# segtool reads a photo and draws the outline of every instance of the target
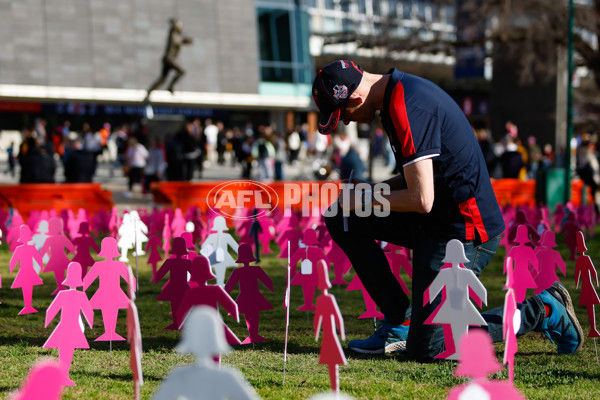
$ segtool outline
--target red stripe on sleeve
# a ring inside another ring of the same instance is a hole
[[[461,203],[458,205],[465,220],[466,240],[475,240],[475,230],[478,233],[482,241],[485,242],[489,239],[479,210],[475,198],[473,197]]]
[[[392,93],[391,97],[389,113],[398,139],[401,144],[401,152],[404,158],[416,153],[411,128],[408,119],[404,95],[404,91],[402,83],[399,82],[395,87]]]

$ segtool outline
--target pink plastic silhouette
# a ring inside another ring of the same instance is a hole
[[[453,239],[447,243],[445,256],[442,262],[452,264],[442,268],[424,294],[424,304],[431,302],[442,292],[442,300],[440,304],[427,319],[424,323],[429,324],[445,325],[444,336],[446,350],[434,358],[458,359],[457,346],[462,336],[468,332],[470,326],[488,326],[485,321],[469,299],[472,294],[477,296],[477,301],[481,300],[487,305],[487,292],[485,288],[472,271],[464,267],[463,263],[470,261],[465,256],[463,244],[459,240]]]
[[[331,386],[333,392],[339,393],[339,375],[338,366],[348,364],[338,337],[337,330],[339,327],[339,333],[342,339],[345,340],[345,332],[343,318],[334,296],[327,292],[331,287],[328,275],[328,267],[325,261],[321,260],[317,263],[318,279],[319,277],[318,288],[323,291],[321,295],[317,297],[317,302],[313,325],[315,333],[315,340],[318,341],[319,334],[321,330],[323,331],[319,363],[328,365]]]
[[[162,242],[160,236],[156,234],[151,235],[146,245],[146,249],[145,249],[148,254],[148,258],[147,263],[152,266],[152,275],[151,282],[155,280],[157,268],[157,264],[163,260],[160,250],[162,246]]]
[[[135,292],[135,284],[131,284],[136,281],[133,274],[132,268],[128,265],[128,285],[129,301],[127,311],[127,340],[130,345],[130,367],[132,371],[134,390],[134,396],[135,400],[139,400],[140,396],[140,388],[143,384],[143,375],[141,362],[142,354],[142,339],[138,311],[135,302],[136,297]]]
[[[330,234],[326,232],[322,241],[321,242],[321,248],[326,248],[328,243],[330,247],[327,253],[327,257],[333,265],[334,279],[331,283],[335,285],[347,285],[348,283],[343,277],[351,268],[351,262],[339,245],[332,240]]]
[[[75,247],[72,243],[62,232],[62,221],[58,218],[51,218],[49,222],[49,236],[45,242],[39,254],[43,257],[45,253],[50,253],[50,258],[45,266],[43,272],[54,272],[57,288],[52,294],[53,295],[57,294],[59,290],[64,290],[62,283],[64,279],[65,272],[70,261],[64,251],[66,250],[71,253],[75,254]]]
[[[544,230],[552,230],[551,224],[549,218],[549,213],[547,207],[544,206],[539,209],[540,211],[540,221],[537,226],[538,234],[540,234],[541,235]]]
[[[458,366],[455,371],[455,375],[460,376],[466,376],[472,378],[469,383],[452,388],[446,400],[474,400],[478,399],[501,400],[526,400],[511,383],[506,381],[491,381],[487,379],[488,375],[502,370],[502,367],[495,358],[494,348],[490,337],[488,333],[478,328],[467,333],[460,341],[460,360]]]
[[[173,236],[172,233],[170,225],[170,217],[168,213],[165,213],[164,218],[164,224],[162,234],[163,246],[163,250],[164,254],[170,254],[171,244],[171,240]]]
[[[399,253],[391,249],[389,249],[390,245],[382,241],[382,246],[393,274],[401,286],[404,292],[408,295],[412,294],[411,293],[406,284],[402,278],[401,274],[401,270],[404,270],[408,276],[412,279],[412,265],[409,260],[407,256],[404,252]]]
[[[174,258],[167,258],[157,272],[154,282],[157,283],[169,272],[169,279],[167,283],[163,288],[157,299],[160,301],[169,301],[171,304],[171,314],[174,321],[164,329],[178,329],[182,321],[178,321],[177,316],[177,310],[189,287],[187,280],[188,273],[191,267],[191,260],[183,257],[188,255],[186,248],[186,243],[184,238],[176,236],[173,240],[173,245],[171,250],[171,254],[177,256]]]
[[[596,328],[596,324],[594,306],[600,304],[600,300],[596,291],[595,286],[599,285],[598,275],[590,257],[584,254],[587,249],[583,233],[580,230],[577,234],[577,252],[581,253],[576,262],[575,273],[576,289],[581,282],[581,289],[579,305],[585,306],[588,313],[588,318],[590,325],[590,332],[587,337],[600,337],[600,334]]]
[[[514,282],[511,265],[512,261],[510,257],[506,257],[505,262],[508,266],[505,269],[507,273],[507,279],[505,287],[506,291],[503,313],[503,338],[505,341],[505,348],[503,362],[504,364],[508,364],[508,369],[509,381],[512,386],[514,379],[514,357],[518,349],[517,338],[517,333],[520,327],[521,321],[521,315],[520,311],[517,307],[516,296],[513,288]]]
[[[121,224],[121,221],[117,207],[113,207],[111,211],[109,222],[109,235],[117,240],[118,238],[118,230]]]
[[[196,248],[193,241],[193,236],[191,232],[186,232],[182,233],[181,237],[185,240],[188,253],[186,257],[191,260],[192,260],[200,255],[195,251]]]
[[[510,245],[514,245],[515,242],[519,243],[516,239],[520,226],[525,226],[526,232],[521,234],[521,236],[525,235],[529,238],[528,242],[531,242],[534,247],[539,240],[539,235],[535,226],[531,225],[528,220],[525,211],[521,210],[517,210],[515,217],[515,219],[512,224],[508,229],[508,241]]]
[[[576,251],[577,245],[577,233],[582,230],[578,223],[577,223],[575,214],[570,211],[567,221],[562,225],[561,232],[564,236],[564,242],[568,247],[570,251],[570,256],[569,260],[575,260]]]
[[[17,210],[11,208],[10,211],[13,215],[9,216],[9,221],[7,222],[8,232],[6,236],[6,241],[9,245],[9,251],[13,252],[18,245],[20,244],[18,240],[20,233],[20,226],[24,224],[24,220]]]
[[[211,399],[255,400],[259,398],[252,388],[236,370],[225,366],[218,366],[213,359],[230,350],[225,341],[222,324],[217,311],[207,306],[197,306],[189,315],[184,322],[182,339],[176,349],[181,353],[187,353],[195,355],[196,359],[194,365],[177,368],[166,378],[152,400],[195,399]]]
[[[208,258],[213,269],[216,275],[217,283],[219,286],[223,287],[225,283],[225,277],[227,268],[233,267],[237,267],[237,263],[229,253],[229,247],[236,253],[238,252],[238,244],[232,236],[228,233],[228,229],[225,218],[221,216],[217,216],[213,220],[211,232],[206,238],[202,244],[201,249],[201,253]]]
[[[552,220],[554,228],[555,233],[559,233],[562,227],[562,225],[567,214],[566,208],[564,204],[558,203],[555,207]]]
[[[185,226],[187,221],[185,219],[180,208],[176,208],[171,225],[171,229],[172,235],[173,237],[177,237],[181,236],[182,233],[185,232]]]
[[[31,239],[31,232],[28,226],[24,224],[20,228],[20,235],[17,241],[24,243],[16,248],[13,253],[10,262],[10,273],[12,274],[15,267],[20,264],[18,273],[12,284],[11,288],[21,288],[24,302],[24,307],[19,313],[19,315],[33,313],[37,313],[36,309],[32,307],[32,302],[33,286],[42,285],[43,282],[36,272],[33,263],[35,261],[42,266],[42,257],[33,245],[27,244]]]
[[[79,229],[80,236],[74,238],[72,242],[76,249],[76,253],[72,261],[79,262],[82,267],[83,278],[87,273],[88,268],[94,264],[94,260],[91,254],[91,248],[97,254],[101,251],[95,239],[90,236],[89,226],[88,222],[81,222]]]
[[[561,281],[557,275],[556,270],[560,269],[564,276],[566,276],[566,265],[561,255],[557,250],[553,250],[556,245],[554,232],[550,230],[544,230],[539,245],[535,250],[535,254],[539,262],[539,272],[534,277],[537,287],[534,292],[536,295],[549,288],[550,288],[555,281]]]
[[[177,311],[177,321],[184,322],[192,307],[202,305],[209,306],[217,310],[219,306],[223,307],[227,312],[235,318],[236,322],[239,322],[238,305],[222,287],[218,285],[211,285],[206,282],[216,278],[211,271],[209,262],[207,258],[201,255],[192,260],[191,266],[191,281],[189,282],[190,288],[186,292],[181,302]],[[223,323],[227,342],[232,345],[241,343],[237,336]]]
[[[539,270],[539,262],[533,249],[525,244],[530,242],[527,232],[527,227],[522,225],[518,228],[515,240],[517,244],[509,251],[508,255],[513,260],[514,266],[513,274],[514,280],[514,288],[517,301],[519,303],[523,302],[526,297],[527,288],[537,288],[537,285],[530,271],[530,265],[533,269],[535,275]],[[505,268],[510,267],[505,264]]]
[[[65,375],[63,370],[58,362],[52,359],[40,360],[33,366],[21,388],[15,395],[8,398],[11,400],[60,400],[62,397],[62,389],[64,385]]]
[[[303,232],[296,228],[289,228],[280,234],[277,243],[281,250],[277,258],[288,258],[288,248],[287,243],[290,242],[290,251],[293,255],[300,246],[301,241],[302,243]]]
[[[42,248],[45,242],[48,237],[48,220],[44,219],[40,219],[38,223],[36,233],[32,237],[31,241],[28,242],[28,244],[33,244],[38,251],[39,252]],[[36,261],[33,266],[38,274],[41,272],[43,265],[38,265]],[[42,258],[43,264],[47,263],[49,259],[49,255],[47,254]]]
[[[359,278],[358,274],[356,274],[346,288],[346,291],[350,291],[359,290],[362,292],[363,298],[365,305],[366,311],[357,318],[359,319],[372,318],[383,319],[384,315],[379,311],[377,309],[377,305],[369,294]]]
[[[99,281],[99,287],[91,299],[90,303],[93,309],[101,309],[105,332],[95,341],[116,341],[125,339],[116,333],[116,326],[119,309],[127,309],[129,305],[129,299],[120,287],[120,277],[129,283],[129,278],[128,269],[125,263],[113,259],[121,255],[119,254],[116,241],[111,237],[102,239],[101,250],[98,256],[106,259],[105,260],[95,262],[87,275],[83,278],[84,290],[86,290],[98,277]],[[135,287],[135,278],[133,284]]]
[[[317,286],[318,280],[316,265],[319,260],[323,260],[329,265],[330,262],[320,247],[317,238],[317,232],[313,229],[308,229],[304,230],[303,244],[308,247],[302,248],[298,248],[291,258],[292,274],[293,278],[290,285],[298,285],[303,287],[304,304],[296,310],[303,310],[310,311],[316,309],[313,303],[314,295]],[[301,267],[299,272],[296,272],[298,261],[301,261]]]
[[[239,282],[239,294],[236,300],[240,314],[244,314],[249,335],[241,344],[245,344],[266,341],[266,339],[258,334],[260,313],[262,311],[273,309],[273,307],[260,291],[258,283],[260,282],[273,293],[273,284],[271,279],[260,266],[255,265],[251,267],[250,262],[256,261],[253,255],[251,246],[247,244],[241,244],[238,250],[238,259],[235,261],[244,265],[233,271],[224,288],[227,293],[231,292]]]
[[[576,219],[579,224],[581,228],[586,230],[587,234],[590,238],[593,237],[595,228],[594,220],[594,216],[595,212],[594,207],[591,203],[587,205],[582,205],[576,208]]]
[[[89,348],[89,346],[83,330],[83,325],[79,319],[82,314],[91,329],[93,325],[94,312],[88,299],[85,292],[76,290],[77,287],[83,286],[81,266],[76,262],[72,262],[68,265],[67,276],[63,284],[70,289],[60,291],[50,305],[46,311],[45,328],[61,310],[60,322],[42,347],[46,348],[59,348],[59,362],[65,374],[65,386],[73,386],[76,384],[68,377],[73,355],[75,348]]]

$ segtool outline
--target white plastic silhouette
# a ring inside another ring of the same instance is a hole
[[[167,377],[152,399],[156,400],[191,399],[197,400],[244,399],[258,399],[258,396],[237,370],[221,366],[219,369],[212,358],[230,350],[226,343],[222,324],[217,311],[207,306],[197,306],[188,316],[184,322],[182,340],[177,347],[178,352],[196,355],[196,365],[177,368]]]
[[[83,330],[84,325],[81,321],[82,314],[91,329],[93,325],[94,312],[88,299],[85,292],[76,290],[77,287],[83,286],[81,266],[76,262],[72,262],[68,265],[67,276],[62,283],[70,289],[60,291],[48,308],[46,312],[45,327],[47,327],[60,310],[61,314],[60,321],[52,333],[43,346],[45,348],[59,348],[59,362],[65,373],[65,386],[74,386],[75,384],[68,376],[75,348],[90,348]]]
[[[448,326],[444,331],[446,350],[442,353],[435,358],[458,359],[457,346],[462,336],[468,332],[470,326],[486,326],[487,324],[475,307],[469,300],[471,290],[487,306],[487,292],[485,288],[472,271],[466,268],[462,264],[469,261],[465,256],[463,244],[459,240],[453,239],[447,243],[445,256],[442,262],[452,264],[442,268],[434,280],[424,293],[424,304],[433,301],[442,290],[442,302],[424,323],[429,324],[436,324]]]
[[[118,229],[119,238],[117,243],[120,250],[121,257],[120,255],[119,261],[127,262],[129,260],[127,256],[129,249],[133,249],[135,245],[135,230],[133,225],[133,221],[131,213],[124,214],[122,219],[121,224]]]
[[[225,281],[226,269],[230,267],[237,267],[237,263],[229,253],[229,248],[233,249],[236,254],[238,251],[238,244],[232,236],[227,231],[228,229],[225,218],[221,216],[216,216],[213,221],[212,231],[206,238],[202,244],[200,253],[208,258],[217,278],[217,284],[223,288]]]

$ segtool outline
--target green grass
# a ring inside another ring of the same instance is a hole
[[[275,293],[263,292],[276,309],[261,313],[260,333],[269,341],[253,345],[239,346],[223,357],[223,363],[238,368],[263,399],[305,399],[317,393],[330,390],[327,366],[318,364],[319,344],[315,342],[312,327],[313,313],[294,311],[302,302],[301,288],[293,286],[286,382],[282,384],[285,312],[282,306],[285,284],[285,261],[268,254],[261,264],[274,281]],[[58,350],[41,348],[58,321],[58,316],[47,329],[43,327],[45,311],[51,300],[50,292],[55,288],[54,275],[42,274],[45,285],[34,288],[34,306],[41,312],[27,316],[17,316],[22,306],[22,292],[9,289],[16,274],[8,272],[9,254],[5,244],[0,249],[0,273],[4,279],[0,293],[0,392],[4,396],[20,386],[33,362],[42,357],[58,357]],[[553,345],[539,334],[531,333],[521,338],[515,361],[515,385],[529,399],[596,399],[600,392],[600,367],[597,363],[593,340],[586,341],[581,352],[572,356],[558,356]],[[341,390],[359,399],[445,399],[449,388],[466,381],[453,376],[454,362],[419,364],[409,361],[402,355],[367,357],[348,354],[348,364],[340,367]],[[78,385],[64,389],[63,399],[133,399],[132,373],[129,369],[129,345],[125,342],[112,342],[112,352],[108,343],[94,341],[103,331],[101,313],[96,310],[93,330],[87,329],[86,334],[91,348],[87,350],[75,349],[70,376]],[[141,390],[142,398],[149,399],[174,366],[192,363],[192,357],[180,355],[173,350],[180,337],[180,332],[162,330],[170,321],[168,303],[156,301],[160,286],[149,283],[151,271],[144,258],[139,258],[140,289],[137,301],[143,339],[144,353],[142,363],[145,383]],[[356,319],[365,310],[360,292],[347,292],[335,286],[331,291],[336,297],[344,318],[348,340],[366,337],[373,332],[373,321]],[[504,249],[500,250],[481,278],[488,291],[489,309],[503,304],[504,297],[502,267]],[[577,303],[578,297],[573,278],[575,261],[567,261],[568,277],[563,279]],[[223,315],[226,322],[242,341],[248,334],[243,320],[237,325],[230,316]],[[588,253],[594,261],[600,257],[600,238],[596,237],[587,241]],[[577,306],[577,311],[586,335],[589,329],[585,308]],[[125,336],[125,309],[119,313],[118,333]],[[498,342],[496,350],[500,361],[504,347]],[[507,379],[506,369],[493,378]],[[88,290],[88,298],[94,293],[93,287]],[[567,259],[567,249],[562,254]]]

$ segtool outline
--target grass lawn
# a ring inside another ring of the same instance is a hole
[[[285,261],[272,255],[265,255],[261,265],[274,281],[275,292],[262,291],[276,309],[261,313],[260,334],[268,338],[267,342],[237,347],[223,357],[223,363],[238,368],[263,399],[305,399],[317,393],[329,390],[327,366],[318,364],[319,344],[315,342],[312,327],[313,313],[294,311],[303,303],[301,287],[293,286],[286,382],[282,382],[285,323],[285,311],[282,307],[286,272]],[[5,244],[0,247],[0,273],[3,279],[0,295],[0,392],[4,397],[21,384],[32,364],[40,357],[58,357],[57,349],[43,349],[42,345],[58,322],[58,315],[48,328],[43,328],[45,311],[51,300],[50,294],[55,288],[54,275],[43,273],[44,286],[35,286],[33,305],[40,312],[26,316],[17,315],[23,306],[21,289],[9,289],[16,274],[9,274],[9,253]],[[593,339],[586,341],[581,352],[573,356],[558,356],[553,345],[539,334],[532,333],[520,338],[519,349],[515,359],[515,385],[529,399],[597,399],[600,394],[600,366],[597,362]],[[465,381],[454,376],[455,362],[440,362],[426,365],[407,361],[404,355],[366,357],[348,354],[348,364],[340,367],[341,390],[359,399],[444,399],[450,388]],[[91,349],[75,349],[70,375],[77,386],[64,389],[63,399],[133,399],[132,375],[129,366],[129,345],[125,342],[112,342],[112,351],[108,342],[94,342],[104,332],[100,312],[96,309],[93,329],[87,329],[86,333]],[[142,389],[142,398],[149,399],[174,366],[193,362],[191,357],[178,354],[173,350],[181,333],[162,329],[171,322],[169,303],[155,301],[161,286],[150,283],[151,269],[141,257],[138,261],[140,290],[137,297],[144,351],[142,363],[145,383]],[[364,310],[361,292],[347,292],[338,286],[329,291],[335,295],[345,321],[347,340],[362,338],[373,333],[373,321],[356,319]],[[501,306],[504,300],[502,265],[504,251],[502,247],[480,278],[488,290],[488,303],[490,308]],[[575,261],[567,261],[567,278],[562,279],[571,292],[575,305],[580,299],[573,280]],[[229,316],[224,315],[225,321],[242,341],[248,334],[242,316],[239,325]],[[600,238],[596,237],[587,240],[588,253],[594,261],[600,262]],[[585,308],[577,305],[578,315],[586,336],[590,330]],[[120,310],[117,332],[125,337],[125,310]],[[499,361],[505,346],[499,342],[496,347]],[[506,369],[494,378],[507,379]],[[98,282],[88,290],[88,298],[93,294]],[[566,260],[569,253],[565,247],[561,253]],[[562,250],[562,237],[556,236]]]

